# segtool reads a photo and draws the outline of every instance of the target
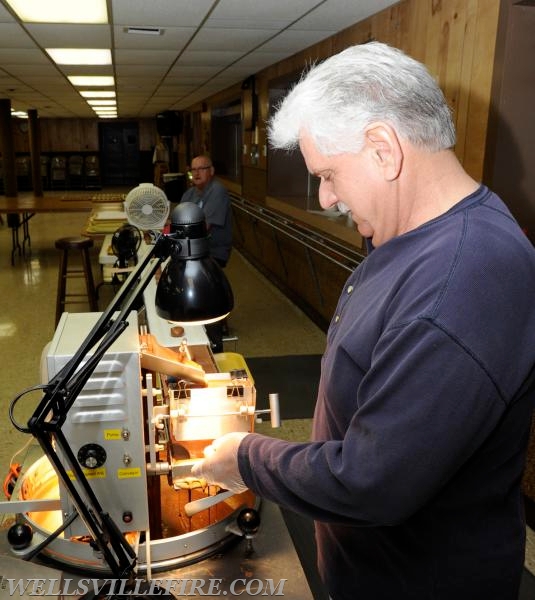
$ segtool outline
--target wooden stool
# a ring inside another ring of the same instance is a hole
[[[88,303],[91,311],[98,311],[97,297],[90,260],[89,250],[93,245],[93,240],[86,237],[67,237],[56,240],[55,245],[57,249],[62,250],[59,269],[57,298],[56,307],[56,325],[57,325],[65,308],[65,304],[84,303]],[[74,277],[79,277],[85,277],[86,294],[80,293],[67,293],[67,278]],[[69,250],[76,250],[80,252],[82,263],[82,269],[68,269]],[[86,298],[83,300],[71,300],[71,298],[82,298]]]

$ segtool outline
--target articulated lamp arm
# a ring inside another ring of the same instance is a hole
[[[109,348],[128,326],[128,316],[136,300],[146,287],[163,261],[169,256],[174,243],[172,239],[160,236],[129,276],[69,362],[54,376],[44,388],[44,395],[28,422],[27,431],[35,437],[56,471],[59,478],[67,490],[80,516],[89,530],[94,542],[115,577],[122,578],[131,576],[135,568],[136,554],[118,527],[103,509],[93,491],[79,463],[61,429],[71,407],[101,359]]]

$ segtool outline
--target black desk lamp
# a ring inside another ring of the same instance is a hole
[[[62,430],[69,410],[107,350],[126,329],[131,309],[162,263],[169,258],[157,289],[156,304],[158,314],[171,320],[186,322],[193,320],[199,323],[223,318],[233,309],[233,298],[230,286],[220,266],[209,257],[204,214],[196,204],[184,203],[181,210],[175,217],[171,233],[167,235],[159,234],[152,246],[128,277],[69,362],[46,384],[32,389],[42,389],[44,394],[26,427],[19,426],[14,417],[14,409],[18,400],[31,390],[25,390],[12,401],[10,408],[11,421],[17,430],[34,435],[53,466],[90,534],[94,547],[100,551],[116,580],[129,579],[133,585],[137,556],[118,527],[100,504],[87,479]],[[113,588],[86,597],[105,599],[125,597],[123,581],[120,595],[115,593]],[[137,589],[145,599],[162,595],[162,589],[151,587]],[[52,534],[51,539],[59,535],[59,531]],[[130,600],[136,595],[126,594]]]
[[[202,209],[194,203],[181,203],[171,212],[171,234],[182,242],[172,247],[170,260],[159,280],[155,300],[157,314],[169,321],[207,324],[224,318],[233,309],[233,297],[231,288],[220,266],[209,255],[208,231]]]

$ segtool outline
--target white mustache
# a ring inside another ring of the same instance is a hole
[[[338,211],[343,214],[346,214],[351,212],[351,209],[344,203],[340,201],[336,204]]]

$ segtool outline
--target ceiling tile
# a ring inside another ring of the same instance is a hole
[[[0,4],[0,23],[9,23],[14,21],[15,19],[14,18],[7,8]]]
[[[162,77],[167,73],[168,65],[146,64],[139,64],[137,65],[117,65],[116,72],[118,77],[133,77],[137,76],[145,78],[146,77],[150,78],[154,81],[159,82]]]
[[[177,56],[176,51],[170,50],[149,50],[117,49],[115,52],[115,65],[156,65],[169,66],[173,63]]]
[[[111,48],[111,38],[110,27],[107,25],[95,25],[73,24],[68,25],[58,24],[26,24],[27,29],[41,47],[70,48]]]
[[[178,77],[178,78],[187,77],[195,78],[197,80],[206,80],[221,70],[221,66],[211,65],[189,65],[183,64],[183,60],[182,56],[170,70],[167,78]]]
[[[4,68],[9,64],[18,64],[22,65],[26,64],[41,65],[50,65],[51,63],[49,58],[39,49],[19,48],[0,48],[0,63]]]
[[[287,30],[282,32],[274,38],[261,47],[263,51],[272,52],[284,52],[288,56],[304,49],[330,36],[332,33],[328,31],[292,30]]]
[[[206,26],[214,26],[242,28],[264,28],[274,30],[282,29],[315,7],[323,3],[319,0],[272,0],[261,2],[243,2],[243,0],[222,0],[217,5],[207,21]]]
[[[358,2],[354,0],[328,0],[315,10],[302,18],[299,22],[292,26],[292,29],[319,30],[335,32],[345,29],[352,24],[360,21],[372,14],[374,14],[395,3],[390,0],[359,0]]]
[[[26,32],[23,27],[16,23],[0,23],[0,34],[1,46],[4,48],[35,48],[34,42],[30,36]]]
[[[217,66],[226,66],[237,60],[241,57],[242,53],[238,51],[229,50],[197,51],[192,51],[188,49],[181,56],[178,64],[182,64],[186,66],[204,65]]]
[[[167,1],[163,0],[113,0],[112,12],[114,25],[186,27],[198,26],[202,21],[214,2],[210,0]]]
[[[188,47],[188,51],[226,51],[231,50],[245,53],[250,51],[262,44],[275,34],[272,30],[256,29],[240,30],[239,35],[236,34],[236,29],[225,29],[203,28],[194,38]]]
[[[263,47],[245,56],[235,63],[237,65],[241,65],[249,67],[253,72],[257,72],[283,59],[288,55],[284,52],[270,52],[264,51]]]

